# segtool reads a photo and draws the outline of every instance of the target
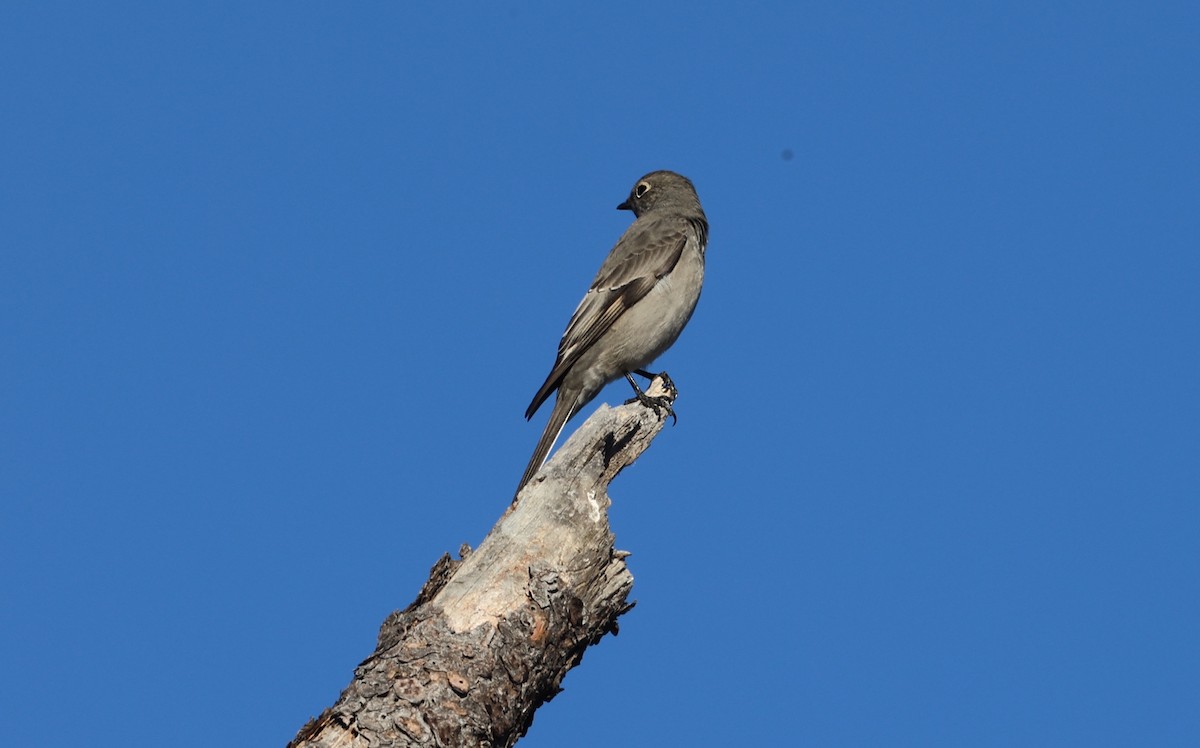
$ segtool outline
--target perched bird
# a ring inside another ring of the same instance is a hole
[[[624,375],[642,396],[629,374],[640,372],[673,344],[692,315],[701,292],[708,224],[694,187],[688,179],[671,171],[654,171],[639,179],[619,209],[633,211],[636,219],[607,256],[563,333],[554,365],[525,413],[528,420],[556,389],[558,394],[547,424],[517,489],[523,488],[542,465],[567,421],[589,403],[606,384]]]

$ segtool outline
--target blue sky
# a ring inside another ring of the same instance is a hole
[[[113,3],[8,3],[0,13],[0,228],[0,415],[1,698],[14,745],[123,745],[132,721],[138,744],[210,745],[214,720],[240,745],[280,745],[339,694],[388,613],[409,603],[440,553],[479,542],[505,507],[546,417],[522,420],[572,309],[630,215],[613,209],[643,172],[669,167],[693,178],[712,224],[705,293],[687,332],[659,362],[679,384],[678,423],[612,485],[617,546],[630,551],[637,606],[540,711],[523,746],[1196,745],[1200,740],[1200,302],[1200,13],[1192,3],[645,4]],[[626,399],[620,382],[596,402]]]

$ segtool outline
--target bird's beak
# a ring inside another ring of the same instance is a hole
[[[631,210],[633,209],[628,200],[623,202],[617,206],[617,210]]]

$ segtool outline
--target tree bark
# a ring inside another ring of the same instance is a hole
[[[668,377],[658,376],[646,393],[668,407],[648,407],[636,401],[617,408],[600,406],[520,493],[477,550],[463,547],[459,561],[446,554],[437,562],[415,601],[404,610],[392,613],[382,624],[376,650],[356,668],[353,679],[335,704],[304,726],[289,745],[298,748],[365,746],[511,746],[527,731],[536,709],[556,694],[567,671],[579,663],[586,648],[618,629],[617,618],[634,606],[626,600],[634,582],[609,528],[607,487],[612,478],[645,451],[662,428],[676,393]]]

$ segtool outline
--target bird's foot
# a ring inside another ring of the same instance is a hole
[[[672,380],[666,372],[655,374],[642,370],[637,370],[632,372],[651,380],[660,379],[662,388],[666,394],[658,396],[651,396],[642,391],[627,373],[626,377],[637,394],[625,403],[630,404],[634,402],[639,402],[644,406],[653,409],[658,416],[664,412],[672,417],[674,426],[677,422],[677,417],[671,405],[678,392]]]
[[[670,404],[670,398],[663,396],[651,396],[639,391],[636,396],[626,401],[625,404],[631,404],[639,401],[643,406],[653,409],[658,415],[664,412],[677,421],[677,418]]]

